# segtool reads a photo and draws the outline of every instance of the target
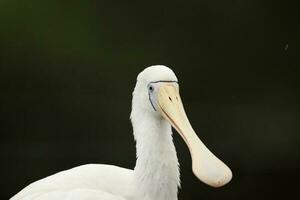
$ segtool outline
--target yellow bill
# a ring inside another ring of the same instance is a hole
[[[203,182],[211,186],[216,187],[220,187],[226,184],[230,181],[232,177],[232,173],[228,166],[226,165],[213,154],[202,142],[198,137],[194,131],[185,113],[179,93],[179,89],[173,84],[163,84],[159,89],[157,99],[158,97],[158,109],[163,117],[172,125],[181,136],[187,145],[189,149],[191,155],[192,163],[192,169],[195,176]]]

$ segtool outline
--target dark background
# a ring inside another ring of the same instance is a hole
[[[234,175],[232,182],[221,189],[211,188],[198,181],[192,174],[189,153],[184,143],[178,135],[173,134],[181,167],[182,188],[178,199],[270,199],[291,197],[299,193],[300,163],[299,151],[300,129],[299,118],[300,108],[298,51],[297,46],[299,19],[288,1],[235,0],[155,1],[82,1],[0,0],[0,123],[1,145],[0,149],[1,163],[0,199],[7,199],[32,182],[59,171],[87,163],[107,163],[133,169],[135,162],[135,148],[129,116],[131,105],[131,93],[134,87],[137,74],[146,67],[155,64],[163,64],[172,68],[179,78],[182,97],[190,120],[199,136],[210,149],[231,167]]]

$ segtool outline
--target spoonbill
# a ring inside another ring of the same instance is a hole
[[[112,165],[98,164],[89,164],[80,166],[64,171],[55,174],[35,182],[29,185],[10,199],[13,200],[88,200],[100,199],[103,200],[177,200],[178,187],[180,186],[180,180],[179,165],[172,136],[172,127],[178,132],[185,142],[190,152],[192,163],[192,170],[195,176],[203,182],[214,187],[219,187],[228,183],[232,177],[232,172],[227,166],[212,153],[208,149],[197,136],[192,127],[185,113],[179,93],[179,87],[177,77],[171,69],[162,65],[155,65],[144,69],[138,76],[132,99],[132,109],[130,117],[132,123],[134,136],[136,143],[136,164],[133,170],[123,168]]]

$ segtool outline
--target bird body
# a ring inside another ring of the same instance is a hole
[[[180,180],[179,165],[172,136],[172,126],[175,128],[187,144],[191,154],[194,174],[202,181],[212,186],[217,187],[222,186],[231,180],[231,173],[230,169],[210,152],[195,134],[188,121],[183,108],[179,94],[178,83],[177,78],[171,69],[164,66],[152,66],[147,68],[138,75],[137,82],[133,94],[131,115],[130,116],[133,128],[133,132],[136,143],[136,154],[137,158],[135,168],[132,170],[111,165],[97,164],[90,164],[77,167],[64,171],[58,173],[35,182],[26,187],[10,199],[13,200],[48,200],[52,199],[69,200],[92,200],[96,199],[107,200],[177,200],[178,187],[180,186]]]
[[[67,200],[87,199],[116,200],[118,199],[123,200],[132,199],[133,189],[133,171],[131,170],[111,165],[97,164],[88,164],[60,172],[35,182],[29,185],[11,199],[12,200],[20,199],[25,200],[37,199],[42,200],[52,200],[56,199]]]

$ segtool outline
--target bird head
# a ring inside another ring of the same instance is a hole
[[[161,118],[161,120],[166,120],[178,133],[186,143],[190,152],[192,163],[192,169],[194,174],[198,179],[207,184],[214,187],[219,187],[228,183],[232,177],[232,173],[230,169],[207,148],[199,138],[193,129],[189,121],[185,112],[179,92],[179,86],[177,77],[171,69],[165,66],[159,65],[152,66],[145,69],[138,75],[135,89],[133,95],[133,110],[138,109],[146,114],[146,113],[155,118]]]

